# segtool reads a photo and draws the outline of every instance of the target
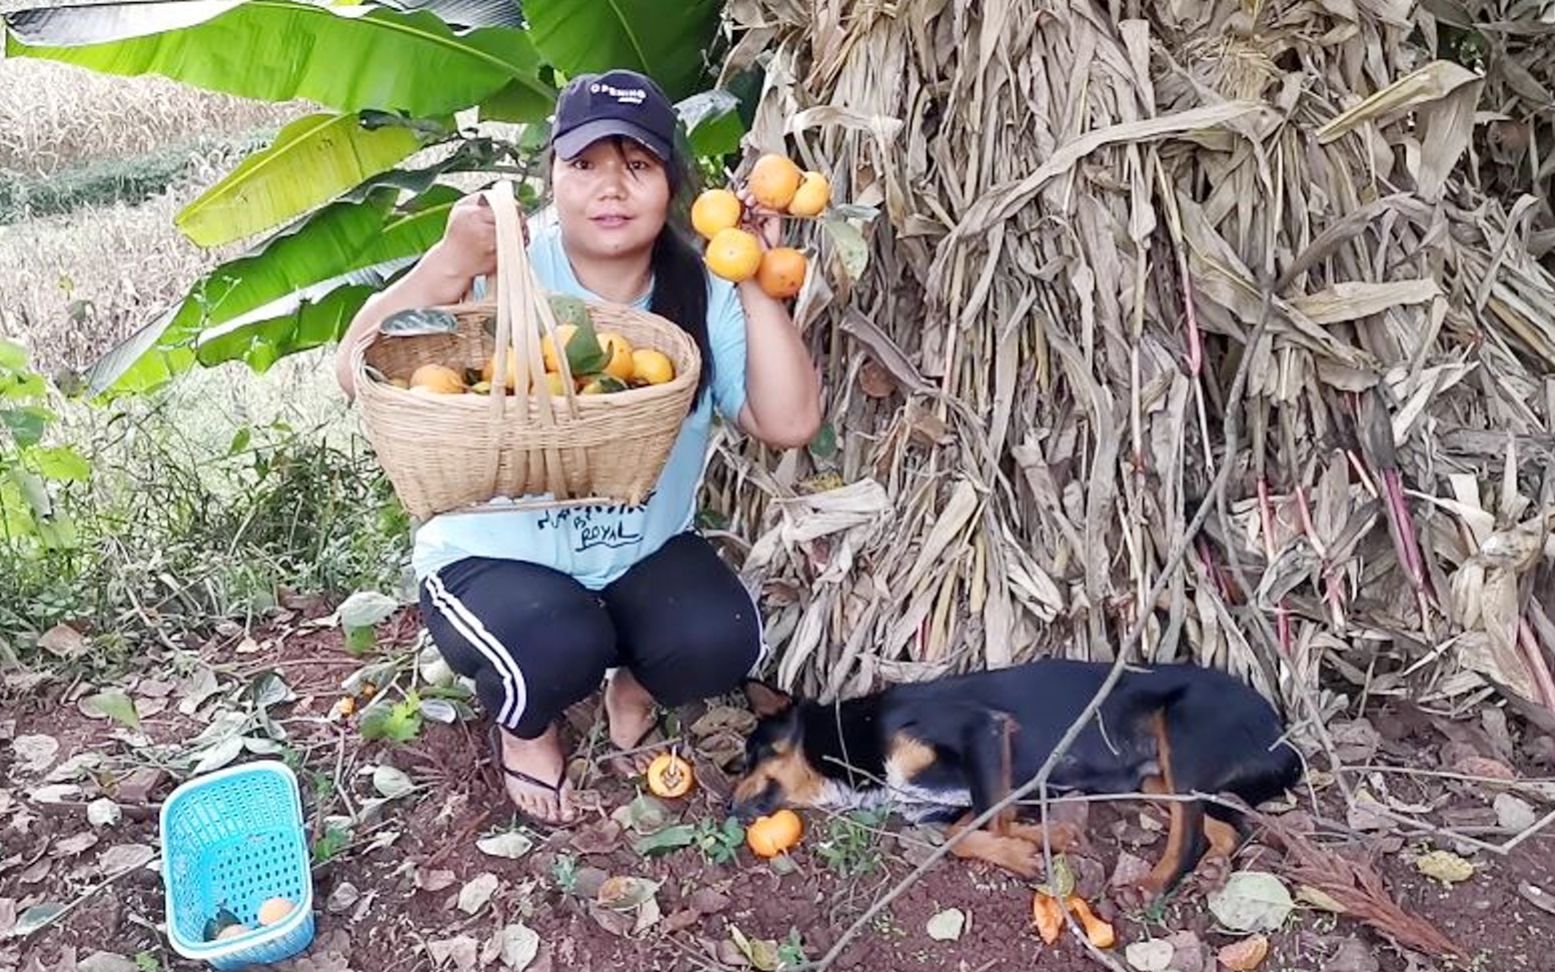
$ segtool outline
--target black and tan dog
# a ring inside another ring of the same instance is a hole
[[[744,821],[786,807],[841,809],[890,804],[912,819],[951,823],[954,832],[1036,774],[1066,730],[1099,689],[1109,669],[1105,664],[1044,660],[1017,666],[895,686],[833,705],[798,699],[757,681],[747,682],[746,693],[760,720],[747,742],[745,767],[731,794],[731,812]],[[1233,794],[1251,806],[1280,795],[1300,778],[1300,759],[1283,737],[1281,718],[1262,696],[1224,672],[1190,665],[1130,667],[1049,777],[1051,791],[1080,793]],[[1172,889],[1207,853],[1228,857],[1240,839],[1240,814],[1219,803],[1172,801],[1167,845],[1161,860],[1137,890],[1148,898]],[[1027,878],[1041,873],[1043,830],[1003,813],[952,849],[960,856],[984,859]],[[1074,847],[1084,837],[1071,826],[1054,826],[1049,836],[1056,851]]]

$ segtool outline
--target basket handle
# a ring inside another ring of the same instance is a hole
[[[577,404],[573,380],[554,314],[530,263],[520,227],[520,216],[511,180],[502,180],[484,193],[496,221],[497,269],[494,284],[496,319],[494,377],[502,388],[492,387],[492,425],[505,431],[504,412],[507,393],[507,352],[514,353],[516,380],[512,393],[519,408],[521,425],[529,420],[529,395],[537,397],[539,424],[549,429],[557,425],[556,407],[561,404],[565,414],[576,418]],[[550,447],[542,453],[551,494],[558,499],[569,499],[560,451]],[[541,345],[541,331],[549,337],[556,354],[564,395],[555,396],[548,385]],[[495,488],[502,449],[493,454],[492,477]]]

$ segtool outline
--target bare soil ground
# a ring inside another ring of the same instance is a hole
[[[411,742],[365,741],[349,721],[328,720],[345,680],[365,664],[345,651],[338,630],[308,626],[324,606],[303,601],[262,630],[213,636],[198,654],[167,652],[116,683],[138,702],[145,738],[83,713],[79,699],[104,686],[10,679],[0,733],[5,789],[0,800],[0,969],[193,969],[166,946],[161,884],[154,860],[104,884],[117,863],[157,849],[156,810],[175,782],[151,763],[197,736],[209,716],[268,671],[278,672],[295,697],[270,709],[301,762],[305,807],[317,837],[330,816],[353,811],[362,816],[348,845],[313,869],[318,929],[312,949],[285,965],[300,972],[507,968],[499,932],[521,922],[539,936],[530,969],[700,970],[749,967],[734,939],[752,941],[757,967],[820,957],[853,921],[930,850],[935,836],[891,820],[874,829],[809,813],[803,843],[776,869],[741,846],[724,862],[693,845],[645,858],[610,815],[639,795],[633,784],[589,769],[582,782],[600,806],[584,827],[548,834],[524,830],[534,847],[516,860],[483,853],[476,842],[516,827],[490,770],[481,723],[426,724]],[[1353,918],[1300,902],[1271,940],[1266,970],[1547,970],[1555,953],[1555,913],[1539,903],[1555,892],[1555,834],[1536,835],[1507,857],[1469,852],[1473,877],[1450,886],[1420,874],[1415,859],[1440,843],[1381,829],[1358,832],[1345,825],[1343,806],[1330,786],[1298,813],[1324,847],[1374,862],[1395,900],[1461,944],[1467,957],[1446,961],[1412,953]],[[837,969],[1070,970],[1096,966],[1071,936],[1045,946],[1031,926],[1029,884],[986,866],[943,859],[852,942]],[[1148,806],[1095,804],[1086,816],[1092,849],[1069,859],[1083,894],[1117,926],[1119,966],[1127,944],[1175,935],[1174,970],[1217,970],[1213,951],[1246,936],[1222,929],[1205,902],[1224,875],[1200,874],[1149,914],[1122,910],[1109,898],[1108,881],[1124,855],[1152,860],[1161,848],[1163,815]],[[1390,708],[1373,714],[1375,763],[1422,770],[1509,768],[1523,782],[1550,777],[1550,741],[1512,729],[1504,735]],[[1494,800],[1504,787],[1398,772],[1389,778],[1392,804],[1499,842]],[[683,713],[702,786],[668,807],[671,824],[718,825],[726,778],[711,757],[729,752],[738,722],[727,708]],[[613,875],[656,881],[652,902],[633,909],[600,907],[600,884]],[[595,698],[570,714],[580,773],[595,754]],[[376,766],[394,766],[417,788],[369,811]],[[29,907],[75,903],[61,919],[27,938],[6,937]],[[380,627],[380,648],[403,656],[420,628],[412,611]],[[1283,853],[1256,840],[1239,851],[1236,869],[1283,873]],[[958,940],[936,940],[926,931],[932,916],[956,908],[966,917]],[[89,823],[84,803],[103,794],[114,799],[124,816],[113,826]],[[224,688],[188,713],[178,711],[205,671]],[[61,777],[60,764],[80,755],[103,757],[97,768]],[[79,786],[80,793],[40,790],[50,772]],[[40,758],[35,737],[57,741],[57,752]]]

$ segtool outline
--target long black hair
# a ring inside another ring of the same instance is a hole
[[[689,225],[689,207],[698,187],[697,176],[682,145],[677,144],[663,166],[669,189],[669,201],[666,221],[654,243],[650,259],[653,284],[649,311],[677,324],[694,340],[701,358],[701,368],[696,398],[697,402],[712,384],[714,368],[708,326],[708,278],[700,253],[692,241]],[[554,157],[548,149],[542,170],[549,173]],[[617,151],[621,151],[621,135],[611,138]]]

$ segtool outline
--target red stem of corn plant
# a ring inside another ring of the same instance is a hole
[[[1267,477],[1260,476],[1257,484],[1259,504],[1267,563],[1272,564],[1276,555],[1273,542],[1273,511]],[[1291,654],[1292,638],[1291,622],[1286,598],[1281,598],[1275,609],[1276,617],[1276,628],[1282,653],[1287,657]]]
[[[1412,585],[1423,594],[1429,594],[1429,583],[1423,568],[1423,560],[1414,531],[1413,520],[1405,499],[1401,474],[1397,468],[1385,468],[1380,471],[1388,515],[1394,528],[1392,532],[1396,552]]]
[[[1555,713],[1555,680],[1543,658],[1537,636],[1525,617],[1519,616],[1518,642],[1525,656],[1525,663],[1535,684],[1536,694],[1543,697],[1536,700]]]
[[[1197,381],[1201,374],[1203,359],[1202,340],[1196,317],[1194,305],[1192,280],[1185,246],[1178,246],[1180,273],[1183,286],[1184,309],[1187,337],[1187,362],[1190,375]]]

